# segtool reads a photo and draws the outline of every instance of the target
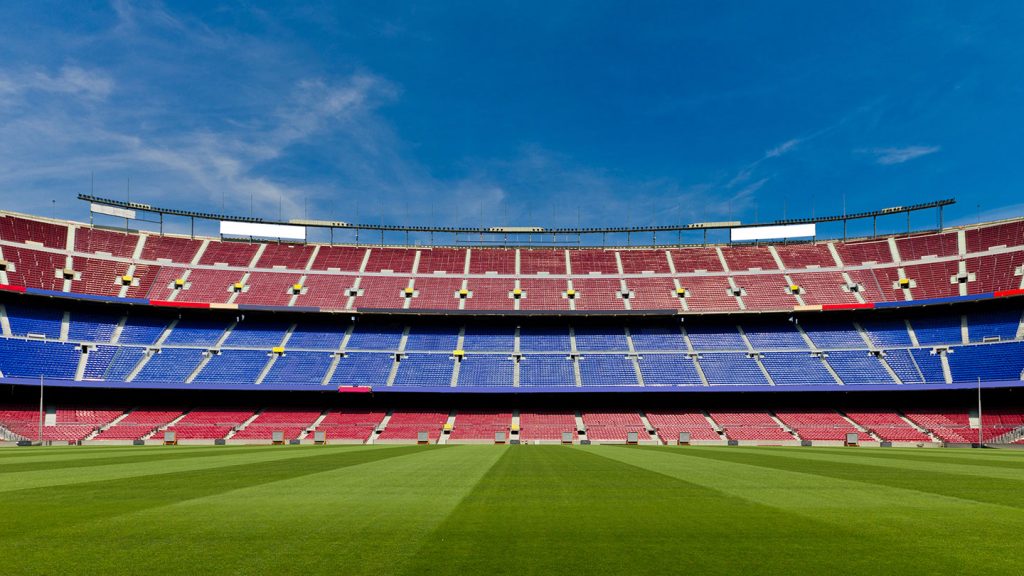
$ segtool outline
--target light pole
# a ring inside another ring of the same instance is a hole
[[[978,413],[978,446],[979,448],[983,447],[983,429],[982,410],[981,391],[980,376],[977,379],[977,391]]]
[[[39,445],[43,446],[43,437],[44,415],[43,411],[44,395],[44,385],[43,376],[41,373],[39,379],[40,384],[39,393],[39,411],[38,434]]]

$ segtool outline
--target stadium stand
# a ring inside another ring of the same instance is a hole
[[[1024,283],[1024,220],[967,226],[963,229],[840,242],[638,248],[331,246],[155,235],[0,214],[0,377],[4,383],[24,387],[44,379],[48,387],[293,392],[299,396],[356,391],[387,395],[531,393],[561,396],[680,391],[694,394],[884,393],[888,390],[964,390],[980,383],[1003,389],[1017,387],[1024,377],[1023,311],[1017,298]],[[977,420],[966,409],[910,408],[904,412],[861,407],[832,410],[773,399],[754,409],[709,402],[707,413],[652,403],[657,412],[631,412],[608,407],[581,412],[587,433],[577,438],[573,412],[541,408],[520,411],[496,400],[496,407],[458,409],[450,437],[441,433],[449,413],[443,409],[398,408],[386,419],[384,410],[336,407],[323,410],[278,407],[271,402],[261,410],[197,408],[184,412],[143,402],[145,409],[97,410],[58,407],[47,413],[45,437],[56,442],[154,440],[171,422],[180,439],[265,441],[276,428],[286,432],[287,439],[311,439],[310,430],[327,432],[328,440],[374,442],[375,430],[387,419],[380,441],[412,442],[419,430],[431,433],[431,440],[494,442],[494,432],[507,431],[513,439],[559,442],[563,431],[577,439],[620,443],[629,431],[649,440],[642,413],[664,444],[689,431],[695,442],[842,441],[846,433],[905,443],[977,441]],[[31,438],[38,426],[37,407],[15,406],[0,414],[0,423],[13,434]],[[1011,408],[992,409],[982,431],[987,442],[1020,428],[1020,414]],[[638,398],[622,404],[643,407]]]
[[[909,409],[905,411],[907,417],[916,424],[928,430],[942,441],[957,443],[969,443],[976,442],[979,438],[977,428],[972,428],[967,411],[949,410]]]
[[[352,441],[364,442],[371,436],[385,416],[385,412],[371,411],[343,410],[345,411],[330,411],[320,423],[316,425],[315,431],[323,431],[327,440]]]
[[[326,376],[335,358],[332,354],[323,352],[289,351],[278,356],[262,380],[260,384],[295,385],[319,385]]]
[[[917,429],[901,416],[893,412],[869,411],[854,411],[848,410],[844,413],[852,421],[876,435],[883,441],[898,442],[928,442],[932,439],[928,434]]]
[[[324,410],[305,408],[267,407],[259,410],[201,407],[185,410],[170,408],[99,409],[77,405],[48,406],[44,412],[43,440],[56,443],[145,441],[162,444],[165,430],[174,430],[181,441],[202,443],[222,439],[238,443],[270,443],[274,431],[283,431],[285,440],[313,441],[315,431],[323,431],[328,442],[373,443],[375,430],[385,428],[377,440],[384,442],[415,442],[419,432],[428,432],[431,444],[444,439],[456,443],[495,443],[495,432],[504,432],[506,441],[561,443],[564,432],[578,442],[577,419],[571,411],[530,409],[517,412],[502,408],[465,408],[456,410],[450,434],[444,434],[448,412],[397,409],[387,418],[384,411],[352,408]],[[979,427],[967,409],[908,409],[905,416],[893,409],[813,409],[775,410],[727,410],[659,409],[644,412],[606,409],[580,411],[586,440],[597,443],[625,443],[630,432],[636,432],[640,442],[651,442],[644,416],[661,444],[677,444],[680,432],[688,432],[692,443],[723,443],[728,439],[761,444],[794,443],[798,440],[839,444],[844,442],[848,433],[857,433],[861,444],[883,441],[906,445],[943,443],[964,444],[977,442]],[[996,408],[986,411],[981,435],[985,442],[1015,442],[1024,424],[1024,408]],[[38,439],[39,407],[24,405],[0,405],[0,430],[20,438]]]
[[[574,361],[563,355],[541,354],[531,354],[524,357],[520,362],[520,388],[527,388],[536,386],[551,387],[572,387],[576,386],[574,374]]]
[[[457,386],[464,388],[485,387],[499,389],[511,389],[514,385],[515,362],[510,357],[492,354],[468,355],[459,362],[459,372]]]
[[[540,441],[545,442],[560,442],[563,433],[571,433],[573,439],[577,438],[576,420],[573,414],[568,412],[532,411],[521,411],[519,417],[520,426],[519,435],[520,440],[526,442]]]
[[[390,417],[383,432],[378,438],[379,442],[416,440],[420,432],[426,432],[430,443],[436,443],[441,433],[442,427],[450,414],[441,412],[395,411]]]
[[[661,319],[628,322],[584,321],[518,320],[518,324],[485,322],[475,318],[396,322],[394,318],[364,319],[355,324],[315,317],[284,320],[251,312],[246,316],[213,317],[199,312],[174,318],[136,308],[125,315],[104,309],[43,307],[27,301],[3,306],[11,335],[0,338],[0,369],[5,377],[122,382],[151,382],[193,384],[265,384],[303,388],[323,385],[416,388],[484,387],[503,388],[643,386],[660,387],[728,386],[854,386],[986,381],[1019,382],[1024,372],[1024,342],[1018,339],[1019,309],[950,314],[883,317],[869,314],[855,320],[810,315],[795,323],[765,318],[706,319],[683,323],[680,330]]]
[[[495,443],[495,433],[504,433],[505,441],[508,441],[510,434],[512,415],[511,411],[505,410],[488,411],[458,411],[449,439],[450,443],[468,442],[473,443]]]
[[[42,441],[72,443],[80,441],[91,435],[100,427],[108,423],[122,414],[122,410],[97,409],[73,407],[64,407],[49,410],[46,417],[47,421],[42,428],[43,434]],[[26,406],[0,407],[0,424],[21,438],[39,440],[39,408]]]
[[[681,432],[688,432],[692,441],[720,441],[722,438],[708,420],[704,413],[695,411],[683,412],[665,411],[660,410],[646,412],[647,419],[655,429],[660,440],[668,445],[678,443]]]
[[[632,250],[619,250],[618,254],[622,264],[624,274],[665,274],[671,272],[665,250],[652,250],[634,249]],[[717,255],[714,261],[717,262]],[[678,264],[677,271],[680,271]],[[720,267],[714,270],[720,270]]]
[[[583,412],[582,419],[585,424],[588,440],[602,442],[618,442],[625,443],[630,432],[636,432],[639,440],[648,441],[650,437],[637,412]]]
[[[218,264],[227,266],[248,267],[259,248],[259,244],[253,243],[229,242],[221,241],[219,242],[209,242],[199,261],[199,264],[214,265]]]
[[[569,299],[561,297],[570,280],[581,285],[575,307],[581,310],[622,310],[625,302],[616,295],[625,280],[634,297],[630,309],[682,308],[693,311],[788,310],[800,304],[838,305],[938,298],[1021,288],[1016,272],[1024,261],[1024,243],[1018,236],[1023,225],[1018,221],[967,227],[967,253],[959,254],[956,231],[943,231],[893,238],[900,260],[896,261],[887,240],[832,241],[843,267],[834,260],[828,243],[650,249],[434,248],[323,246],[227,241],[114,231],[80,225],[62,225],[22,216],[4,215],[0,243],[3,258],[12,264],[6,272],[9,284],[49,290],[199,303],[321,307],[327,309],[370,308],[459,309],[458,299],[447,297],[467,283],[474,294],[462,307],[472,310],[569,310]],[[397,294],[410,282],[418,259],[416,278],[424,283],[423,299],[404,299]],[[238,296],[230,290],[259,251],[260,256]],[[352,303],[343,291],[356,284],[356,272],[363,294]],[[305,275],[304,291],[294,300],[288,289]],[[119,280],[131,270],[133,281],[124,295]],[[730,278],[741,290],[742,304],[730,293]],[[784,270],[801,291],[790,295]],[[76,228],[74,246],[66,247],[69,226]],[[517,280],[525,298],[509,298]],[[185,287],[174,289],[171,284],[187,275]],[[684,300],[672,296],[679,287],[688,291]],[[860,291],[851,292],[844,273]],[[905,290],[897,284],[901,277],[909,280]],[[71,272],[69,285],[62,274],[66,268]],[[141,242],[143,247],[136,260],[135,248]],[[960,263],[969,273],[961,278]]]
[[[221,439],[240,426],[254,415],[254,410],[229,410],[207,409],[203,408],[190,411],[165,429],[174,431],[178,440],[212,440]]]
[[[274,409],[268,409],[259,412],[256,417],[230,437],[236,440],[271,440],[274,432],[282,432],[285,440],[299,439],[304,436],[307,430],[321,415],[321,411]]]
[[[861,441],[868,441],[873,440],[836,412],[824,410],[810,411],[775,411],[775,416],[786,426],[794,431],[803,440],[844,442],[848,433],[855,433],[861,436]]]
[[[728,439],[742,441],[746,440],[761,441],[790,441],[795,440],[794,436],[782,428],[768,413],[759,411],[725,412],[710,412],[710,417],[722,428]]]
[[[150,435],[158,429],[167,425],[183,414],[182,410],[175,409],[171,410],[165,409],[134,409],[116,422],[103,430],[93,439],[98,440],[138,440]]]
[[[638,359],[638,364],[641,372],[644,385],[649,387],[664,386],[701,386],[703,383],[691,357],[675,354],[647,354]]]

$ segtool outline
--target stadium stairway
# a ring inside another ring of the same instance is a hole
[[[162,432],[174,426],[188,415],[191,411],[185,410],[177,417],[163,425],[158,427],[148,434],[142,437],[143,440],[147,440],[156,438],[158,434],[162,434]]]
[[[898,416],[909,425],[916,430],[925,434],[934,442],[940,442],[936,435],[926,428],[921,426],[912,420],[902,412],[897,412]]]
[[[448,444],[448,440],[450,439],[450,431],[453,430],[455,425],[457,414],[455,410],[451,410],[447,419],[442,428],[442,432],[438,438],[437,444]],[[448,434],[444,432],[448,430]]]
[[[579,411],[575,411],[575,419],[578,439],[581,442],[590,440],[587,438],[586,427],[582,417],[582,413]]]
[[[509,440],[519,440],[519,432],[521,429],[520,409],[513,409],[511,413],[510,429]]]
[[[948,352],[939,354],[939,358],[941,363],[942,371],[945,381],[948,384],[953,382],[952,374],[949,362],[948,356]]]
[[[638,413],[641,421],[646,429],[649,436],[648,440],[659,445],[663,445],[664,443],[658,435],[655,428],[650,422],[646,414],[643,410],[639,410]]]
[[[74,377],[74,381],[82,381],[85,373],[90,351],[94,347],[83,347],[83,350],[79,357]]]
[[[10,320],[7,313],[6,306],[0,305],[0,330],[2,330],[2,336],[9,337],[13,334],[11,329]]]
[[[317,419],[312,422],[303,433],[299,435],[298,439],[303,440],[307,438],[313,438],[309,435],[316,430],[328,415],[329,411],[327,410],[323,410]]]
[[[132,411],[132,409],[127,410],[117,417],[103,425],[98,427],[84,438],[83,441],[88,440],[92,440],[102,432],[116,425],[127,417]]]
[[[147,350],[135,365],[128,373],[125,377],[125,382],[133,382],[136,376],[143,370],[146,365],[155,354]]]
[[[768,414],[771,419],[781,428],[787,432],[791,434],[798,440],[803,440],[797,431],[791,427],[787,425],[773,412],[769,410]]]
[[[853,427],[861,433],[866,435],[875,441],[881,441],[881,438],[863,426],[853,420],[841,411],[837,411],[840,416]]]
[[[234,436],[240,431],[244,429],[255,420],[263,413],[264,409],[257,409],[251,416],[229,432],[224,436],[224,440],[230,439]]]
[[[366,441],[366,445],[374,444],[376,441],[385,430],[393,415],[393,410],[388,410],[385,415]]]
[[[1024,439],[1024,424],[1004,434],[991,439],[986,442],[996,444],[1011,444],[1018,443],[1019,440]]]
[[[14,433],[4,426],[0,424],[0,440],[11,442],[15,442],[24,439],[23,437]]]
[[[713,419],[709,413],[706,410],[702,412],[705,418],[709,424],[715,431],[717,433],[724,438],[724,431],[722,427]]]

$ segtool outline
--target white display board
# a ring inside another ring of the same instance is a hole
[[[810,224],[782,225],[776,226],[761,226],[730,229],[731,241],[745,241],[779,239],[807,237],[814,237],[816,234],[816,225],[812,223]]]
[[[220,221],[220,234],[224,236],[236,236],[266,238],[273,238],[293,240],[306,240],[306,228],[302,226],[292,226],[288,225],[224,221]]]
[[[91,212],[129,219],[136,219],[136,212],[133,210],[99,204],[95,203],[91,203],[90,208]]]

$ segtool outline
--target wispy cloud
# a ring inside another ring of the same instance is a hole
[[[740,169],[730,178],[725,186],[728,189],[733,189],[746,184],[752,177],[761,165],[770,160],[781,157],[789,153],[795,149],[802,143],[817,136],[819,132],[806,137],[789,139],[776,146],[764,152],[762,156],[751,162],[745,165]],[[759,181],[755,191],[765,184],[770,177]]]
[[[76,117],[57,101],[41,105],[37,111],[21,111],[0,129],[0,152],[9,152],[0,159],[0,182],[8,187],[30,186],[39,181],[59,182],[80,179],[92,170],[115,170],[135,176],[153,202],[218,204],[230,200],[233,206],[280,207],[284,217],[301,214],[303,200],[310,192],[260,172],[263,165],[286,156],[290,148],[321,135],[351,132],[355,138],[376,104],[393,92],[388,83],[370,74],[359,73],[338,81],[304,80],[263,115],[263,122],[215,128],[207,126],[184,130],[170,128],[152,133],[119,129],[119,115],[108,107],[94,107],[86,118]],[[98,94],[113,88],[113,82],[98,86],[73,73],[45,81],[53,92]],[[144,122],[163,125],[165,120],[159,110],[142,106],[132,114]]]
[[[859,150],[859,152],[870,154],[874,156],[876,163],[883,165],[892,165],[901,164],[917,158],[940,152],[941,146],[929,146],[913,145],[915,146],[897,147],[889,147],[866,149]]]
[[[57,74],[52,74],[39,70],[28,72],[0,72],[0,95],[17,95],[25,93],[38,92],[74,95],[92,99],[103,99],[109,96],[114,88],[114,80],[102,70],[88,69],[69,65],[61,68]]]
[[[765,158],[773,158],[781,156],[798,146],[804,140],[799,138],[795,138],[786,141],[779,145],[769,150],[765,154]]]

